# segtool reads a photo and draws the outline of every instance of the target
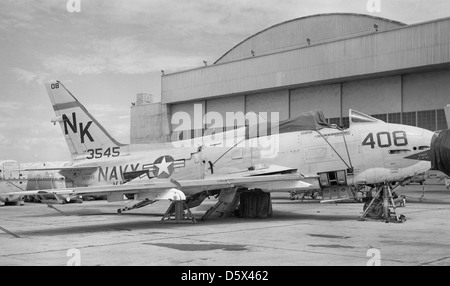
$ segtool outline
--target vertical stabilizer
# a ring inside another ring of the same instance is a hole
[[[99,153],[108,152],[112,154],[116,147],[124,146],[111,137],[107,132],[85,108],[65,87],[60,81],[53,81],[45,84],[46,88],[56,115],[52,122],[59,122],[71,153],[72,157],[83,155],[95,157]]]

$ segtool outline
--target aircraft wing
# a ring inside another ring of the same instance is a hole
[[[44,194],[65,195],[107,195],[109,201],[115,201],[122,200],[123,195],[130,194],[138,194],[137,199],[143,199],[147,198],[157,200],[170,199],[185,200],[185,194],[192,194],[204,191],[227,188],[240,187],[251,189],[260,189],[266,192],[284,192],[292,190],[307,190],[314,189],[314,185],[301,181],[304,177],[297,173],[293,174],[239,177],[228,177],[224,176],[215,178],[211,177],[206,179],[194,180],[179,180],[181,181],[155,179],[129,183],[121,185],[109,185],[85,187],[66,189],[44,190],[35,191],[15,192],[14,195],[40,195]]]

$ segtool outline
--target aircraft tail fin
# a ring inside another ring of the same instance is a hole
[[[72,157],[76,157],[82,155],[93,158],[98,158],[104,154],[110,156],[116,156],[119,154],[118,147],[124,146],[111,137],[103,127],[86,109],[65,87],[60,81],[53,81],[45,84],[49,96],[56,116],[52,121],[55,124],[59,122],[71,153]]]
[[[448,104],[448,106],[447,104],[445,108],[444,106],[444,110],[447,124],[447,128],[450,129],[450,104]]]

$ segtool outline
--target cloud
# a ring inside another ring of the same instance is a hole
[[[14,111],[18,110],[22,108],[24,104],[21,102],[4,101],[0,101],[0,108],[1,114],[4,114],[8,111]]]
[[[12,70],[15,75],[16,75],[17,79],[18,80],[30,85],[37,85],[41,86],[46,82],[52,79],[52,75],[46,72],[36,72],[19,68],[13,68]]]
[[[116,73],[117,74],[138,74],[158,71],[162,68],[176,70],[189,68],[196,65],[200,66],[201,60],[197,57],[192,57],[181,55],[162,55],[149,48],[147,44],[138,40],[134,37],[122,37],[111,39],[96,39],[87,44],[82,48],[75,52],[75,49],[69,53],[49,56],[41,59],[44,69],[56,74],[75,74],[79,75],[88,74]],[[33,74],[21,73],[24,79],[34,80]]]

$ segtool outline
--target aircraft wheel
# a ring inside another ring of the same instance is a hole
[[[122,210],[121,209],[117,209],[117,213],[120,214],[122,213]]]
[[[367,214],[367,217],[376,218],[381,218],[383,215],[383,209],[381,200],[378,199],[377,198],[371,206],[370,209]],[[363,211],[366,211],[367,207],[369,206],[370,202],[366,202],[363,207]]]

